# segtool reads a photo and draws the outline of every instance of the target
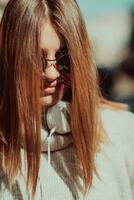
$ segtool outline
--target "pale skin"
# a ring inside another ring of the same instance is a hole
[[[60,74],[56,67],[55,68],[56,61],[48,61],[47,64],[48,67],[45,70],[44,74],[46,79],[48,83],[46,87],[44,88],[43,97],[40,98],[41,103],[42,105],[47,107],[55,104],[62,99],[65,91],[65,87],[63,83],[62,82],[59,86],[57,83],[58,79],[60,78]],[[60,48],[64,45],[60,38],[53,27],[50,21],[48,20],[45,24],[42,29],[41,38],[41,47],[46,53],[46,58],[48,59],[52,59],[52,60],[56,59],[56,52],[60,50]]]

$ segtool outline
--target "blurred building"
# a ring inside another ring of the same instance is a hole
[[[111,67],[118,65],[118,64],[123,58],[126,53],[129,40],[131,32],[131,19],[130,12],[131,10],[134,6],[134,1],[132,0],[98,0],[100,1],[94,0],[85,0],[87,1],[78,0],[79,3],[83,13],[86,19],[86,23],[88,28],[89,33],[92,43],[97,63],[102,66]]]

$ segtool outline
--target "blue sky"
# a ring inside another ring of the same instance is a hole
[[[94,15],[104,12],[117,11],[117,12],[120,11],[126,11],[133,7],[134,7],[134,0],[77,0],[78,3],[81,8],[84,15],[88,18],[93,16]]]

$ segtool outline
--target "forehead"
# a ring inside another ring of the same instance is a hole
[[[52,24],[50,21],[45,22],[42,26],[41,37],[41,48],[47,51],[56,51],[62,47],[63,45],[64,47],[64,42],[62,37],[57,33]]]

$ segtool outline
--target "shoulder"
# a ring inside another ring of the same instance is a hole
[[[107,136],[112,142],[115,145],[127,154],[131,151],[131,153],[134,149],[134,114],[128,111],[121,110],[105,109],[106,110],[102,110],[101,114],[102,124]]]
[[[107,133],[109,137],[113,137],[113,133],[116,133],[118,137],[122,137],[129,138],[134,140],[134,114],[128,111],[121,110],[105,109],[101,111],[101,114],[102,124]]]
[[[101,114],[102,124],[106,133],[106,134],[110,140],[117,148],[118,149],[120,149],[120,151],[123,156],[127,167],[130,174],[134,176],[134,134],[134,114],[128,111],[120,110],[104,109],[106,110],[102,110]]]
[[[101,114],[102,124],[105,131],[107,135],[113,143],[117,145],[121,145],[121,147],[126,148],[128,147],[130,149],[131,146],[132,150],[134,149],[134,114],[128,111],[121,110],[105,109],[101,111]],[[125,145],[124,147],[122,146]]]

